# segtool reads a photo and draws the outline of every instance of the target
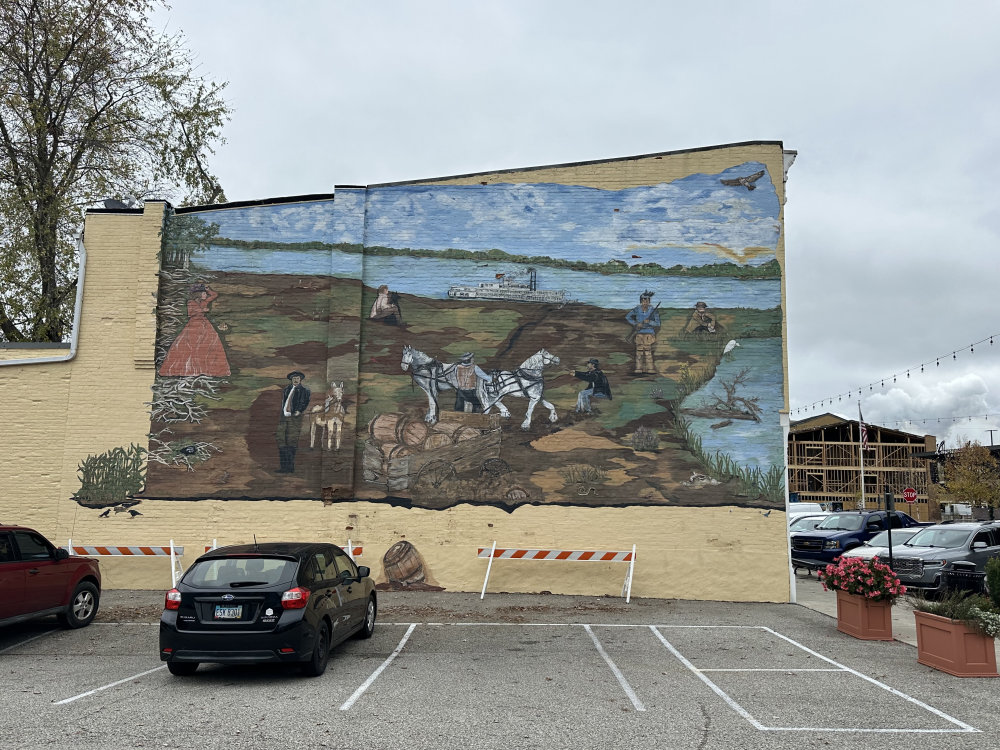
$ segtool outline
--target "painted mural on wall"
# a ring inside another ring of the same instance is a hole
[[[587,505],[781,505],[784,441],[778,415],[783,399],[778,196],[765,165],[748,161],[716,174],[694,174],[668,183],[615,190],[555,184],[413,185],[338,190],[336,198],[176,213],[166,221],[162,258],[157,363],[144,491],[135,496],[166,499],[259,499],[312,498],[328,503],[357,499],[436,509],[472,502],[513,509],[525,503]]]

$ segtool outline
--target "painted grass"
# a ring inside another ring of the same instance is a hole
[[[675,426],[675,434],[692,454],[705,473],[723,483],[734,480],[738,483],[738,494],[752,499],[760,499],[780,504],[784,502],[784,468],[772,465],[766,472],[758,467],[748,467],[740,465],[730,456],[719,451],[711,454],[704,450],[700,436],[691,431],[691,421],[679,417]]]

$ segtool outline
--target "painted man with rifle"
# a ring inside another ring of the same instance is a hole
[[[640,304],[634,308],[626,315],[626,320],[634,327],[625,340],[634,340],[636,350],[634,375],[656,374],[653,358],[653,350],[656,340],[656,336],[661,324],[660,318],[657,310],[659,302],[655,307],[651,307],[651,299],[655,292],[647,290],[640,295]]]

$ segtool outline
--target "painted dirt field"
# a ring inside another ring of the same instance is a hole
[[[579,304],[557,305],[479,301],[453,301],[401,295],[402,323],[394,326],[366,319],[376,292],[351,280],[228,272],[215,274],[210,287],[218,293],[209,316],[219,331],[231,369],[200,421],[150,425],[176,449],[202,444],[206,460],[169,465],[151,460],[142,497],[165,499],[257,499],[376,500],[412,507],[443,508],[469,501],[512,509],[524,503],[596,506],[647,505],[776,505],[773,501],[741,491],[734,481],[716,483],[686,445],[677,424],[678,399],[712,376],[727,341],[780,332],[780,310],[714,310],[720,329],[714,334],[683,334],[692,311],[660,308],[662,323],[655,351],[655,374],[633,375],[634,350],[624,312]],[[529,401],[512,396],[503,399],[512,416],[491,425],[480,415],[455,412],[455,391],[444,391],[438,398],[440,424],[460,423],[479,432],[484,458],[463,461],[462,445],[456,441],[418,482],[415,476],[396,487],[366,479],[366,449],[371,454],[371,421],[390,414],[397,423],[424,424],[429,398],[401,368],[402,349],[407,345],[447,363],[470,351],[483,371],[513,370],[543,347],[561,361],[544,369],[544,398],[555,406],[559,420],[550,423],[547,408],[537,406],[529,429],[520,428]],[[293,472],[281,473],[274,432],[289,372],[300,371],[311,393],[310,408],[322,404],[330,381],[344,382],[344,413],[340,450],[310,444],[309,420],[304,420]],[[610,382],[613,400],[595,400],[592,415],[574,414],[578,391],[586,385],[572,374],[597,357]]]

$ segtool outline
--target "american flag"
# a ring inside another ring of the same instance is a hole
[[[859,405],[859,421],[860,431],[862,450],[868,449],[868,433],[866,425],[863,420],[860,407]]]

